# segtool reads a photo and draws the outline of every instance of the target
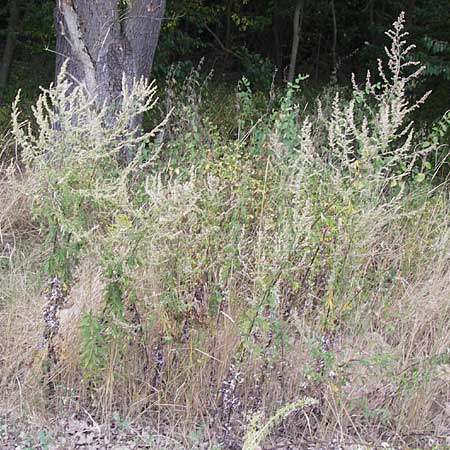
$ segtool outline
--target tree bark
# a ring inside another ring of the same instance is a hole
[[[56,0],[54,18],[57,35],[56,46],[56,76],[58,75],[64,62],[68,59],[67,74],[75,83],[83,85],[99,106],[106,104],[112,107],[120,103],[123,78],[130,87],[134,79],[149,77],[159,36],[161,23],[165,9],[166,0],[129,0],[126,4],[121,0]]]
[[[9,0],[9,19],[5,45],[0,68],[0,97],[7,85],[17,39],[17,35],[19,23],[19,7],[18,0]]]
[[[295,77],[296,71],[296,65],[297,61],[298,51],[302,28],[303,16],[304,0],[298,0],[295,8],[293,24],[293,36],[289,69],[287,82],[293,83]]]

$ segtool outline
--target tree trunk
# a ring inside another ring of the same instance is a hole
[[[272,20],[272,25],[274,41],[275,53],[276,68],[281,72],[282,68],[282,52],[281,48],[280,29],[280,22],[278,5],[278,1],[276,0],[274,2]]]
[[[293,83],[295,77],[296,71],[296,65],[297,59],[303,19],[303,14],[304,0],[297,0],[297,2],[294,14],[293,27],[293,36],[289,69],[287,82]]]
[[[232,11],[234,0],[227,0],[226,9],[226,21],[225,42],[225,46],[226,48],[230,48],[231,44],[231,21]]]
[[[55,26],[57,34],[56,49],[57,54],[56,65],[57,76],[64,62],[68,59],[67,74],[74,82],[84,85],[87,91],[95,100],[98,105],[111,105],[113,111],[115,105],[120,104],[123,78],[130,87],[135,78],[149,77],[159,36],[161,23],[165,9],[165,0],[130,0],[126,3],[121,0],[56,0],[55,15]]]
[[[232,20],[232,16],[233,6],[234,0],[226,0],[225,25],[225,34],[223,46],[225,50],[224,59],[224,66],[227,67],[230,54],[232,54],[228,51],[231,47],[231,40]]]
[[[7,85],[16,44],[19,21],[19,9],[18,0],[9,0],[9,19],[5,45],[0,68],[0,96],[7,86]]]
[[[332,56],[332,74],[331,79],[333,83],[337,83],[337,55],[336,51],[337,43],[337,20],[336,15],[335,4],[334,0],[331,0],[330,3],[332,16],[333,26],[333,31],[332,50],[331,48]]]

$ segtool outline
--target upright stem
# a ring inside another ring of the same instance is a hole
[[[279,21],[278,1],[276,0],[274,2],[273,14],[272,18],[273,32],[275,48],[275,54],[276,66],[278,70],[282,70],[282,58],[281,49],[280,34],[279,25],[280,19]]]
[[[225,38],[223,46],[226,49],[224,57],[225,65],[228,61],[228,59],[230,54],[229,50],[231,46],[231,26],[232,24],[231,19],[233,8],[232,10],[234,0],[227,0],[226,5],[226,15],[225,19],[226,21]]]
[[[226,13],[226,29],[225,42],[225,46],[226,48],[230,48],[231,40],[231,20],[232,8],[234,0],[227,0]]]
[[[294,14],[293,27],[293,36],[289,69],[288,78],[288,82],[293,83],[296,72],[296,65],[298,53],[299,44],[301,35],[301,31],[303,18],[303,14],[304,0],[297,0],[297,2]]]
[[[330,0],[331,12],[332,13],[333,29],[332,53],[332,78],[335,82],[336,81],[337,73],[337,58],[336,54],[337,40],[337,22],[336,15],[335,4],[334,0]]]

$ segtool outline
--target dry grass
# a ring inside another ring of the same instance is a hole
[[[82,90],[67,91],[67,84],[47,91],[52,103],[73,106],[60,108],[67,121],[46,110],[44,96],[36,109],[39,140],[13,120],[15,137],[26,149],[24,177],[10,171],[0,185],[0,227],[3,247],[0,274],[0,399],[6,410],[49,417],[87,410],[99,422],[119,416],[130,421],[148,420],[155,429],[180,434],[186,446],[193,445],[193,430],[199,441],[221,441],[225,448],[242,445],[250,415],[260,412],[268,418],[285,405],[306,397],[317,402],[293,411],[272,430],[286,447],[332,442],[365,442],[375,446],[388,439],[402,445],[419,445],[428,437],[444,441],[450,432],[450,308],[450,235],[448,186],[435,187],[417,176],[417,162],[429,151],[416,144],[408,113],[419,105],[406,102],[406,87],[411,78],[399,76],[406,50],[400,45],[389,66],[393,73],[381,93],[368,81],[364,91],[374,95],[368,100],[356,86],[353,101],[335,99],[311,119],[301,119],[289,93],[281,102],[280,110],[262,124],[257,133],[252,122],[245,141],[223,143],[213,129],[194,131],[210,123],[197,117],[189,130],[189,115],[167,141],[146,145],[149,152],[163,153],[181,147],[177,169],[162,155],[158,171],[153,170],[154,156],[142,164],[144,140],[152,141],[153,132],[141,138],[127,128],[134,100],[141,99],[136,114],[152,107],[153,88],[140,83],[127,98],[112,133],[102,127],[102,114],[91,110]],[[116,156],[129,146],[142,150],[129,165],[121,168]],[[401,18],[392,37],[402,41]],[[190,158],[185,147],[195,148],[196,153]],[[65,124],[59,129],[51,121]]]
[[[42,255],[22,254],[10,269],[2,272],[1,349],[2,405],[23,412],[67,408],[74,411],[84,405],[105,420],[115,412],[130,419],[149,416],[157,428],[173,427],[188,436],[191,428],[208,422],[207,432],[215,434],[227,426],[226,436],[243,436],[248,411],[265,411],[269,414],[288,402],[306,395],[319,400],[319,405],[289,416],[278,430],[295,442],[337,439],[342,442],[353,439],[376,442],[389,437],[412,443],[421,436],[446,436],[449,424],[450,386],[448,352],[449,345],[450,295],[448,199],[444,196],[427,200],[411,217],[397,219],[355,248],[347,270],[354,275],[344,279],[334,299],[335,325],[323,327],[324,304],[305,306],[303,296],[298,296],[284,327],[284,338],[274,342],[269,330],[256,326],[246,346],[242,347],[242,319],[246,314],[246,299],[252,288],[245,276],[235,274],[229,288],[227,305],[215,316],[202,322],[182,316],[172,316],[163,306],[163,294],[167,289],[163,275],[150,266],[135,272],[135,309],[127,314],[137,314],[142,326],[134,329],[132,320],[120,324],[132,338],[127,339],[127,351],[123,353],[119,342],[107,348],[107,362],[94,385],[84,381],[81,359],[83,340],[80,334],[80,323],[87,312],[100,312],[104,306],[103,294],[106,282],[96,258],[84,258],[75,275],[64,308],[59,311],[60,326],[57,338],[58,362],[51,375],[59,396],[49,401],[43,369],[45,357],[42,314],[43,293],[36,267]],[[225,384],[234,378],[240,372],[235,386],[224,399]],[[211,293],[205,288],[203,302],[209,303]],[[395,269],[389,280],[377,278]],[[330,341],[326,348],[321,344],[324,337]],[[360,291],[366,281],[371,287]]]

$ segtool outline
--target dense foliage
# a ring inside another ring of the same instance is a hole
[[[321,443],[360,444],[362,448],[444,448],[450,398],[449,271],[450,233],[448,184],[438,177],[440,168],[433,158],[442,148],[448,116],[425,131],[411,120],[428,96],[420,93],[427,69],[414,62],[414,50],[405,41],[405,17],[401,15],[387,35],[390,42],[376,73],[354,78],[348,89],[329,85],[316,99],[308,100],[301,75],[286,88],[260,92],[244,76],[230,95],[196,67],[183,79],[175,67],[169,70],[158,103],[155,87],[141,80],[131,89],[125,84],[113,125],[107,126],[108,106],[96,107],[81,87],[71,89],[62,71],[56,84],[42,91],[27,121],[19,95],[13,105],[10,146],[5,144],[0,189],[0,403],[7,412],[5,424],[35,416],[88,417],[93,425],[111,420],[120,427],[136,429],[140,420],[150,425],[157,435],[171,436],[170,445],[161,446],[140,435],[138,443],[153,448],[257,449],[271,438],[276,448],[324,448]],[[144,114],[151,127],[140,135],[129,128],[134,116]],[[122,149],[133,149],[131,161],[123,162]],[[216,20],[213,10],[194,10]],[[252,2],[244,3],[239,18]]]

